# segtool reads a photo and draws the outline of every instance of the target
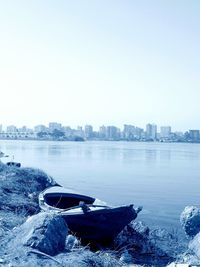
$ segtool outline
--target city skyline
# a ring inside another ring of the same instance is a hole
[[[64,124],[61,122],[52,122],[52,121],[45,124],[43,122],[42,124],[38,123],[37,124],[30,127],[24,124],[20,125],[20,126],[12,124],[4,125],[0,122],[0,131],[5,131],[5,133],[8,128],[23,129],[31,129],[33,130],[38,127],[43,127],[47,129],[51,129],[51,127],[60,128],[70,128],[76,130],[83,130],[83,129],[88,127],[92,127],[92,131],[100,131],[102,127],[114,127],[119,129],[122,131],[127,127],[132,127],[144,130],[144,132],[153,132],[153,136],[155,136],[155,133],[161,133],[162,131],[165,132],[166,130],[171,132],[186,132],[190,130],[199,130],[200,132],[200,128],[196,127],[192,129],[191,128],[184,130],[186,131],[182,131],[179,129],[173,129],[173,131],[172,130],[173,127],[170,125],[165,125],[163,124],[159,125],[155,123],[150,122],[146,123],[143,127],[141,127],[135,124],[129,124],[125,123],[120,127],[116,125],[112,124],[102,124],[97,126],[99,127],[93,127],[95,126],[89,123],[85,124],[81,124],[74,126],[68,124]]]
[[[119,128],[119,129],[123,129],[124,125],[130,125],[144,129],[146,129],[146,127],[148,124],[157,126],[157,132],[159,132],[161,127],[171,127],[173,130],[173,132],[186,132],[189,130],[195,129],[200,130],[200,126],[196,125],[196,127],[190,128],[180,129],[177,127],[172,126],[170,123],[166,124],[163,123],[159,124],[153,121],[154,122],[147,122],[143,125],[139,124],[138,126],[137,124],[132,122],[128,123],[122,123],[121,125],[117,125],[113,123],[108,123],[94,124],[87,122],[85,123],[81,122],[78,124],[73,123],[73,124],[66,123],[59,121],[49,121],[45,123],[28,124],[28,125],[24,123],[20,124],[12,123],[2,124],[4,123],[0,122],[0,126],[4,129],[2,130],[6,130],[6,128],[10,126],[14,126],[17,128],[19,128],[26,127],[30,129],[34,129],[34,127],[38,125],[42,125],[46,127],[48,127],[49,123],[57,123],[62,125],[62,127],[71,127],[72,129],[76,129],[81,126],[82,127],[87,126],[85,125],[90,125],[93,127],[94,131],[98,131],[101,126],[105,126],[105,127],[109,126],[113,126]]]
[[[171,126],[160,126],[160,132],[157,125],[148,123],[145,129],[134,125],[130,125],[124,124],[123,129],[117,127],[113,125],[106,125],[99,126],[98,130],[94,130],[93,125],[77,126],[75,130],[70,126],[65,126],[60,123],[56,122],[49,122],[48,126],[42,125],[37,125],[33,128],[29,128],[25,126],[18,128],[14,125],[7,126],[5,131],[0,123],[0,139],[12,139],[16,140],[20,139],[25,140],[48,140],[71,141],[85,141],[89,140],[112,141],[146,141],[175,142],[200,142],[200,130],[196,129],[190,129],[186,132],[174,131],[173,132]]]
[[[199,0],[187,1],[176,0],[162,1],[153,0],[135,1],[104,0],[100,1],[81,0],[73,1],[60,0],[55,2],[51,0],[19,1],[12,0],[0,2],[0,29],[1,33],[0,52],[1,61],[0,66],[1,73],[0,86],[1,90],[0,121],[4,124],[12,124],[33,126],[39,122],[46,124],[49,120],[60,121],[64,124],[75,125],[90,123],[96,127],[102,124],[122,126],[125,121],[128,125],[133,122],[141,127],[148,121],[153,121],[157,124],[169,125],[182,131],[198,127],[200,119],[199,107],[200,89],[199,91],[200,78],[198,73],[200,58],[199,48],[200,44],[200,18],[199,14],[200,4]]]

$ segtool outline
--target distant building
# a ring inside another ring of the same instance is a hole
[[[200,134],[199,130],[189,130],[189,138],[193,141],[198,141],[200,138]]]
[[[174,132],[175,135],[179,137],[183,137],[184,135],[184,133],[179,131]]]
[[[2,133],[3,129],[2,124],[0,124],[0,133]]]
[[[22,126],[24,127],[18,128],[18,132],[20,132],[21,134],[21,132],[25,133],[29,130],[28,129],[26,126]]]
[[[83,131],[83,127],[81,126],[77,126],[77,131]]]
[[[33,132],[33,129],[28,128],[25,126],[24,126],[20,128],[19,127],[17,131],[19,134],[26,135],[30,133],[33,134],[34,130]]]
[[[16,133],[17,131],[17,127],[13,125],[7,126],[7,130],[6,128],[7,133]]]
[[[107,126],[106,129],[106,139],[111,140],[118,140],[120,137],[120,129],[114,126]]]
[[[126,125],[124,125],[123,134],[123,138],[127,140],[131,140],[134,139],[135,135],[135,130],[136,130],[135,126],[131,125],[124,124]]]
[[[156,140],[157,136],[157,125],[153,124],[147,124],[146,127],[146,138],[149,139]]]
[[[135,135],[134,135],[137,140],[141,139],[142,138],[144,134],[144,130],[142,128],[136,127],[135,128]]]
[[[160,138],[170,138],[171,132],[171,126],[161,126],[160,129]]]
[[[73,131],[70,126],[65,126],[64,128],[63,126],[63,130],[64,132],[66,137],[69,137],[73,135]]]
[[[47,127],[44,125],[36,125],[34,128],[34,132],[38,133],[41,132],[47,132]]]
[[[49,125],[49,131],[52,132],[55,130],[60,130],[61,132],[62,128],[62,124],[60,123],[54,122],[50,122]]]
[[[106,127],[103,125],[104,126],[100,126],[99,129],[99,136],[102,140],[103,137],[103,139],[106,138]]]
[[[93,127],[90,125],[85,125],[84,134],[85,132],[85,137],[88,139],[92,138],[93,134]]]
[[[75,131],[75,135],[82,137],[84,137],[84,132],[82,126],[77,126],[77,130]]]

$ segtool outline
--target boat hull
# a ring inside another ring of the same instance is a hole
[[[123,207],[104,209],[103,210],[91,211],[83,214],[69,215],[61,214],[65,220],[71,232],[81,239],[81,241],[86,242],[93,243],[91,242],[100,243],[106,243],[110,242],[122,231],[125,226],[137,217],[137,214],[134,209],[132,205]]]

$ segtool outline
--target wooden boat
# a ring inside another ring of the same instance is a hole
[[[50,211],[55,212],[61,215],[65,220],[71,232],[81,239],[85,243],[89,242],[90,243],[106,244],[110,243],[125,226],[137,217],[137,213],[141,210],[134,209],[133,205],[117,207],[110,207],[105,205],[105,203],[95,198],[75,193],[66,189],[62,187],[55,186],[48,189],[40,193],[39,198],[39,204],[41,209],[45,211]]]

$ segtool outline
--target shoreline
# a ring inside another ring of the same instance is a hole
[[[44,139],[26,138],[0,138],[0,141],[40,141],[63,142],[83,143],[86,142],[107,142],[114,143],[114,142],[118,143],[122,142],[127,143],[141,143],[158,144],[200,144],[200,140],[199,142],[191,141],[193,142],[179,141],[156,141],[132,140],[98,140],[100,139],[94,140],[96,139],[90,140],[80,140],[82,141],[76,140],[71,140],[49,139]]]
[[[29,168],[17,168],[9,167],[1,163],[0,166],[0,219],[0,239],[1,243],[0,256],[0,264],[4,262],[4,266],[28,266],[27,262],[33,264],[29,266],[58,266],[53,264],[62,262],[64,266],[78,266],[82,267],[91,266],[88,260],[93,258],[95,266],[109,267],[116,266],[114,267],[128,266],[128,262],[135,266],[166,266],[182,254],[186,249],[176,235],[168,232],[164,229],[151,229],[140,221],[140,216],[122,231],[115,239],[113,245],[114,247],[108,251],[104,249],[94,252],[89,249],[82,246],[76,238],[67,234],[66,238],[75,241],[73,248],[66,250],[66,246],[70,246],[67,242],[62,251],[56,252],[54,256],[38,257],[41,252],[41,247],[37,247],[32,254],[28,253],[31,248],[26,238],[27,234],[30,237],[37,227],[38,221],[42,222],[42,217],[48,218],[50,224],[56,222],[63,223],[55,216],[49,218],[49,213],[45,215],[45,212],[41,212],[38,203],[38,194],[46,188],[55,185],[56,181],[40,170]],[[46,238],[44,229],[41,234],[34,234],[33,239]],[[57,242],[54,237],[53,241],[50,234],[50,242]],[[59,234],[66,235],[65,231]],[[22,235],[24,230],[26,234]],[[79,261],[79,265],[75,264]],[[47,227],[42,224],[42,227]],[[105,265],[109,262],[110,265]],[[71,262],[69,265],[69,258]]]

